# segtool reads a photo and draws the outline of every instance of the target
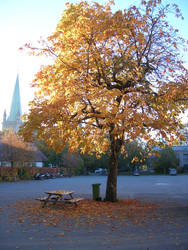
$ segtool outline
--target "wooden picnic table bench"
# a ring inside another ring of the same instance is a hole
[[[52,202],[54,205],[58,202],[68,203],[73,204],[76,206],[79,201],[83,200],[84,199],[80,197],[74,198],[73,195],[74,191],[58,190],[54,191],[52,191],[44,192],[49,196],[45,197],[40,197],[35,200],[38,200],[44,203],[43,204],[42,207],[45,207],[47,204],[48,203]]]

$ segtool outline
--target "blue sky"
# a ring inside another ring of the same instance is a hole
[[[0,88],[0,122],[2,122],[3,113],[5,108],[9,114],[10,105],[17,73],[19,71],[22,108],[23,112],[27,111],[28,105],[27,107],[28,102],[32,100],[33,96],[33,89],[30,88],[30,84],[35,74],[38,70],[41,64],[45,63],[45,61],[39,58],[35,58],[22,53],[18,52],[18,48],[24,44],[31,41],[36,41],[40,39],[40,36],[48,36],[55,30],[56,26],[60,19],[64,8],[67,1],[61,0],[0,0],[0,30],[1,34],[0,45],[0,77],[1,81]],[[172,25],[180,30],[181,36],[188,40],[188,0],[163,0],[164,3],[175,3],[179,5],[185,19],[182,21],[170,16],[169,21]],[[115,9],[122,9],[126,8],[132,4],[136,5],[140,4],[140,0],[115,0]],[[188,52],[185,55],[186,64],[188,68]],[[107,1],[101,0],[96,0],[96,2],[104,3]],[[69,1],[72,2],[80,2],[78,1]]]

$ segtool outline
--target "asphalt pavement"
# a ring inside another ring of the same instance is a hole
[[[97,249],[101,250],[104,249],[151,250],[188,250],[188,175],[180,175],[176,176],[118,176],[118,198],[137,198],[144,201],[149,201],[153,203],[160,204],[160,206],[157,210],[159,217],[153,218],[140,225],[136,225],[129,220],[123,225],[119,225],[117,221],[112,221],[110,226],[101,223],[94,226],[84,225],[78,225],[68,230],[62,227],[47,227],[40,223],[30,224],[27,222],[20,223],[14,219],[16,211],[9,206],[14,203],[22,200],[33,199],[44,194],[45,191],[63,189],[74,190],[77,195],[87,198],[92,198],[92,184],[100,183],[100,191],[101,197],[105,197],[106,180],[106,176],[87,176],[52,179],[40,181],[24,181],[8,183],[0,183],[0,250],[7,250],[19,249],[26,250],[47,250],[74,249],[78,250]]]

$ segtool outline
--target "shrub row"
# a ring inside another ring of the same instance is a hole
[[[35,167],[9,167],[5,166],[7,167],[0,167],[0,181],[7,181],[24,180],[29,180],[33,179],[34,174],[39,172],[44,174],[48,172],[48,173],[52,174],[56,174],[60,171],[59,168],[49,168],[45,167],[41,168]]]

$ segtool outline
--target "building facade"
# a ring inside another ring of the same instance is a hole
[[[179,145],[175,146],[172,146],[172,148],[174,151],[178,160],[179,160],[179,167],[185,168],[183,169],[187,171],[188,171],[188,145]]]

